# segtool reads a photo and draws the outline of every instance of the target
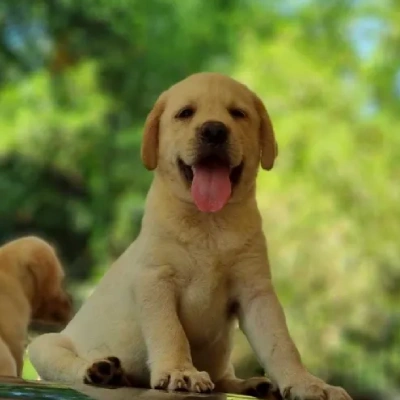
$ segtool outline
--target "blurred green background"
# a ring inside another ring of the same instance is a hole
[[[138,234],[145,195],[152,177],[139,162],[141,131],[145,117],[160,91],[191,73],[204,70],[225,72],[247,84],[263,98],[274,122],[281,153],[274,171],[260,174],[258,195],[270,247],[272,266],[278,293],[284,305],[290,329],[308,367],[330,382],[339,383],[355,391],[390,393],[400,388],[400,184],[400,2],[393,0],[282,0],[278,1],[242,0],[184,1],[162,0],[84,0],[0,0],[0,242],[33,232],[55,244],[68,271],[70,285],[78,307],[110,264]],[[243,344],[237,357],[241,363],[249,351]],[[33,378],[35,373],[27,362],[24,377]],[[255,368],[252,360],[245,371]]]

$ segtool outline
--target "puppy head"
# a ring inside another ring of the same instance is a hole
[[[46,243],[42,241],[40,242],[32,243],[29,259],[26,259],[26,265],[31,282],[31,286],[32,320],[55,324],[65,325],[72,319],[73,313],[73,305],[72,298],[64,288],[64,282],[65,274],[61,265],[53,248]]]
[[[185,201],[194,202],[202,212],[215,212],[220,210],[229,202],[240,201],[254,186],[258,168],[261,162],[262,168],[269,170],[273,167],[277,152],[277,146],[271,121],[261,100],[244,85],[226,76],[215,73],[199,73],[188,77],[161,94],[146,121],[142,146],[142,160],[147,169],[151,170],[155,169],[168,183],[175,195]]]
[[[72,298],[65,290],[61,289],[52,293],[54,294],[49,293],[41,298],[41,301],[37,305],[37,307],[34,307],[32,311],[32,320],[37,321],[65,326],[73,317],[73,305]]]

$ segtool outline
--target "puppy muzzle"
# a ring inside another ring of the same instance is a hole
[[[211,120],[204,123],[198,128],[197,139],[198,140],[196,161],[212,158],[216,158],[221,162],[229,166],[231,164],[228,151],[229,145],[229,136],[230,132],[228,127],[223,123],[219,121],[213,121]]]

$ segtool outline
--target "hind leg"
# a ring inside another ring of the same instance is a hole
[[[226,393],[245,395],[268,400],[276,400],[281,399],[278,391],[274,390],[273,386],[269,379],[265,377],[252,377],[254,378],[244,379],[235,378],[223,379],[216,383],[216,391]]]
[[[215,383],[215,391],[227,393],[251,396],[268,400],[277,400],[282,399],[277,389],[267,377],[255,377],[247,379],[240,379],[235,376],[234,369],[231,364],[228,371],[223,378]]]
[[[78,356],[73,343],[69,337],[65,335],[57,333],[50,333],[37,336],[28,347],[28,354],[33,366],[42,380],[55,381],[65,383],[82,383],[87,369],[91,365],[88,361]]]
[[[123,370],[119,359],[115,357],[109,357],[93,361],[84,359],[78,356],[74,344],[68,336],[56,333],[51,333],[42,335],[34,339],[28,347],[28,353],[33,365],[41,379],[66,383],[84,383],[103,386],[130,386],[130,382]]]
[[[17,377],[17,365],[8,346],[4,343],[4,342],[0,337],[0,376],[8,376]]]

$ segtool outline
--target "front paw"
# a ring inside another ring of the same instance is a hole
[[[206,393],[211,391],[214,389],[214,385],[211,380],[207,372],[200,372],[193,367],[191,368],[185,368],[154,371],[151,375],[151,384],[152,388],[176,391],[187,391],[201,393]]]
[[[352,400],[348,393],[343,388],[326,384],[325,382],[313,376],[311,376],[299,382],[286,386],[282,391],[282,395],[285,400]]]

